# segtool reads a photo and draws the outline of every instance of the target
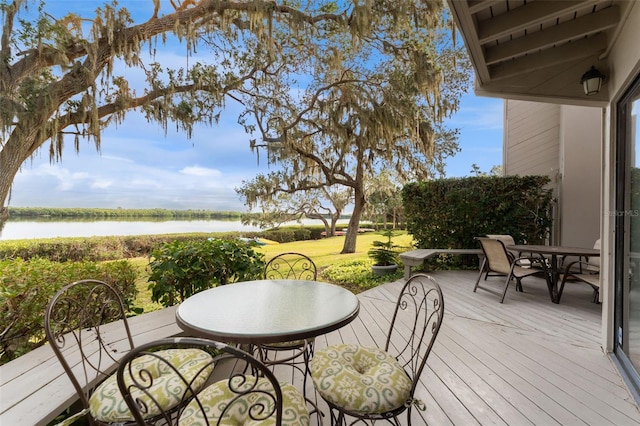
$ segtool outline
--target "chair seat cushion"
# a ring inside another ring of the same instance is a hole
[[[180,426],[196,426],[211,424],[229,426],[238,426],[243,425],[250,426],[259,425],[263,426],[276,425],[275,402],[272,396],[275,395],[271,382],[265,378],[257,379],[253,376],[237,375],[232,378],[219,381],[209,386],[198,394],[198,398],[191,401],[182,413],[179,420]],[[283,399],[283,414],[282,425],[293,426],[309,426],[310,419],[303,395],[292,384],[280,383]],[[204,420],[202,411],[198,405],[198,401],[205,407],[208,423]],[[240,396],[240,392],[248,392]]]
[[[312,379],[317,390],[324,399],[334,405],[355,413],[364,414],[377,414],[391,411],[402,406],[410,399],[412,386],[411,380],[396,359],[381,349],[342,344],[324,348],[316,352],[310,366]]]
[[[181,401],[186,390],[186,386],[169,364],[175,367],[185,380],[193,381],[192,388],[197,391],[202,388],[213,370],[213,359],[211,355],[201,349],[169,349],[156,352],[157,356],[145,355],[135,359],[130,366],[136,380],[143,384],[150,383],[149,393],[165,410],[169,410],[177,406]],[[89,401],[89,408],[93,417],[99,421],[112,423],[119,422],[134,421],[133,417],[118,387],[116,375],[114,373],[96,388]],[[134,400],[139,399],[147,403],[150,417],[160,414],[160,409],[156,403],[151,403],[151,398],[139,390],[134,388],[131,393]],[[127,368],[124,377],[126,383],[131,383],[132,379]],[[151,376],[149,381],[145,375],[136,374],[143,370]]]

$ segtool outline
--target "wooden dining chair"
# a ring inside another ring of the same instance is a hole
[[[267,366],[248,353],[234,346],[202,338],[183,337],[161,339],[135,348],[123,357],[117,372],[117,383],[125,401],[137,423],[142,426],[155,425],[172,426],[266,424],[281,426],[307,426],[310,422],[310,415],[303,394],[291,384],[279,382]],[[182,351],[195,350],[211,354],[209,362],[184,370],[176,369],[165,355],[172,350]],[[156,398],[149,390],[170,382],[179,390],[171,396],[177,400],[178,410],[166,411],[162,400]],[[201,389],[195,383],[209,377],[207,369],[215,371],[205,387]],[[160,412],[152,423],[147,420],[151,414]]]
[[[412,275],[402,288],[396,302],[384,348],[365,347],[355,344],[332,345],[318,350],[311,362],[311,375],[316,390],[330,407],[331,424],[373,424],[380,419],[399,426],[399,417],[405,412],[410,426],[412,408],[426,409],[425,404],[416,398],[415,391],[443,321],[445,308],[443,295],[439,285],[431,276],[421,273]]]

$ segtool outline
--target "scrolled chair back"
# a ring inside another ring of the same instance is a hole
[[[374,424],[378,421],[385,421],[394,425],[400,425],[399,415],[406,414],[407,424],[411,424],[413,406],[422,411],[427,407],[414,392],[440,329],[444,315],[444,300],[439,284],[431,277],[425,274],[414,274],[403,286],[398,297],[384,348],[347,343],[327,346],[318,350],[311,361],[310,372],[316,391],[329,406],[332,424]]]
[[[80,401],[84,409],[88,409],[93,391],[96,385],[109,377],[122,354],[128,352],[134,345],[121,296],[115,288],[108,284],[99,280],[85,279],[66,285],[56,293],[49,303],[45,311],[44,327],[46,335],[51,347],[79,395]],[[122,339],[116,344],[107,344],[102,333],[107,332],[122,332]]]
[[[440,286],[434,278],[426,274],[414,274],[404,285],[399,295],[391,322],[384,350],[393,355],[411,378],[413,383],[412,394],[421,375],[440,329],[444,316],[444,299]],[[399,323],[405,324],[399,328]],[[402,327],[406,327],[411,326],[408,330]]]
[[[291,385],[280,384],[273,374],[265,365],[248,353],[229,345],[202,338],[178,337],[158,340],[135,348],[123,358],[117,373],[118,387],[138,424],[146,425],[145,419],[152,417],[161,422],[156,424],[189,426],[204,425],[240,424],[247,422],[263,422],[275,425],[296,425],[305,426],[309,424],[309,416],[303,395]],[[210,360],[204,365],[198,362],[196,368],[191,368],[191,363],[188,359],[182,364],[166,358],[167,351],[174,349],[184,350],[189,348],[209,354]],[[178,410],[164,412],[161,407],[165,405],[163,399],[169,397],[178,399]],[[172,382],[172,396],[157,392],[156,388],[166,382]],[[207,384],[201,389],[201,380],[206,380]]]
[[[273,258],[265,265],[264,278],[273,280],[286,279],[309,280],[317,280],[317,267],[311,258],[301,253],[288,252],[279,254]]]

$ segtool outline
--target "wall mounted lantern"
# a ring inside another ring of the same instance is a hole
[[[583,86],[584,92],[587,96],[595,95],[595,94],[599,93],[601,86],[605,76],[596,69],[595,66],[591,66],[590,70],[584,73],[581,78],[580,82]]]

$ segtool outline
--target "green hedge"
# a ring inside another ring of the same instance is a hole
[[[5,363],[44,343],[44,311],[49,301],[57,291],[65,285],[88,277],[104,281],[112,285],[121,292],[125,305],[130,312],[134,310],[133,303],[137,293],[135,282],[137,275],[135,268],[126,261],[103,262],[99,264],[91,262],[55,262],[45,259],[34,258],[28,261],[20,259],[0,261],[0,365]]]
[[[402,192],[407,231],[414,236],[417,248],[473,248],[480,247],[474,237],[490,234],[511,234],[517,243],[543,243],[549,234],[552,223],[552,193],[547,187],[550,178],[543,176],[508,176],[506,177],[483,177],[453,178],[411,183],[404,186]]]
[[[283,243],[298,241],[308,240],[312,239],[312,232],[310,229],[302,228],[292,228],[288,227],[284,228],[264,231],[259,235],[267,239]]]
[[[93,237],[75,237],[36,239],[14,240],[0,241],[0,259],[14,259],[21,258],[27,260],[33,258],[45,258],[55,261],[98,261],[124,259],[134,257],[147,256],[157,247],[165,243],[176,241],[186,242],[191,241],[204,241],[212,237],[212,233],[191,233],[189,234],[174,234],[123,236]],[[236,239],[241,235],[237,232],[215,234],[218,238],[231,239]]]
[[[152,252],[150,266],[149,287],[152,291],[152,301],[160,303],[164,306],[170,306],[183,301],[190,296],[202,290],[229,283],[262,278],[264,273],[263,253],[255,252],[251,246],[243,242],[218,239],[212,239],[199,242],[181,242],[175,241],[163,245]]]

